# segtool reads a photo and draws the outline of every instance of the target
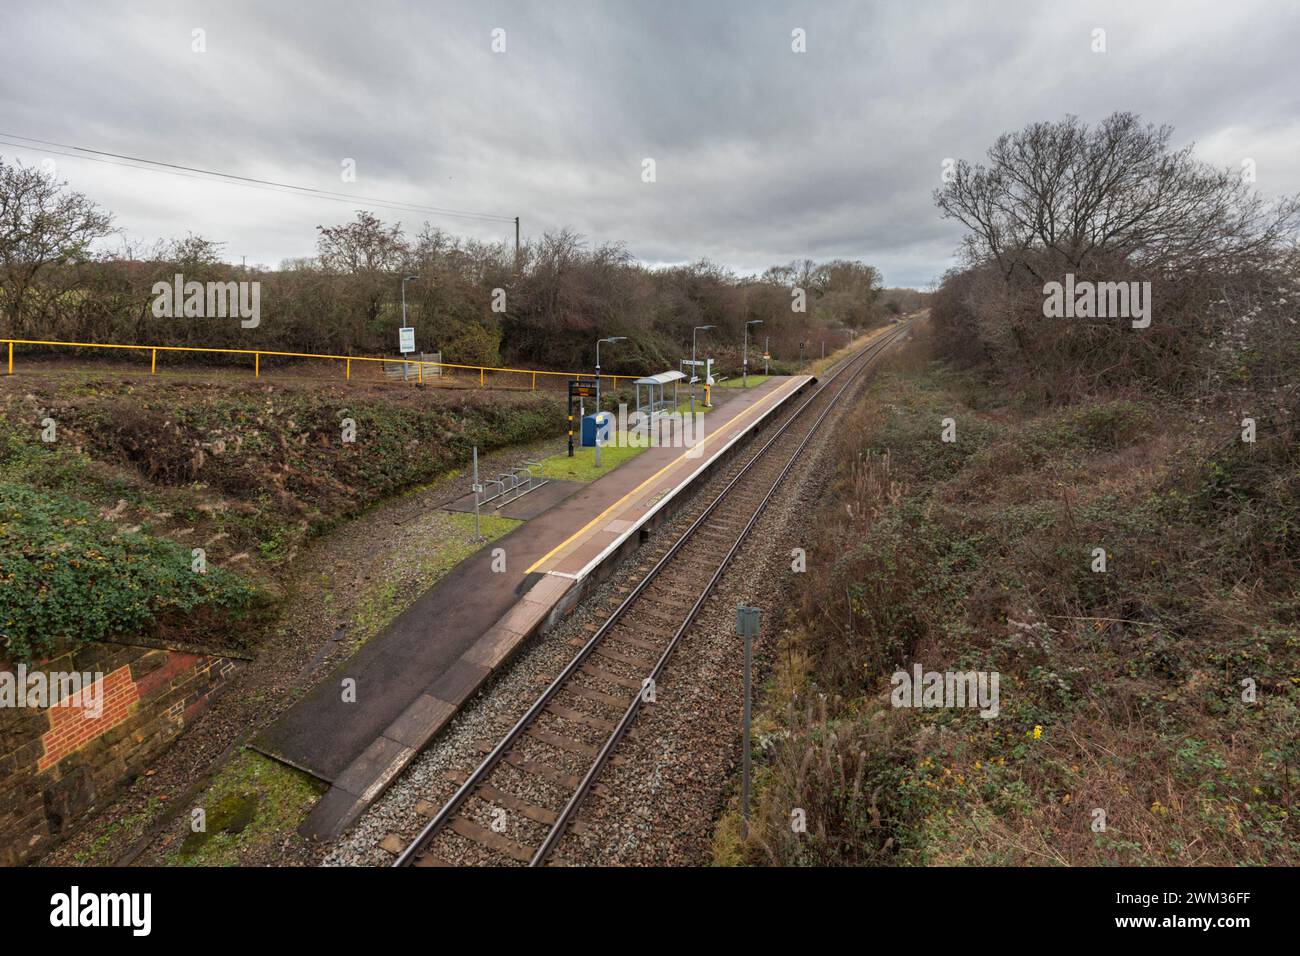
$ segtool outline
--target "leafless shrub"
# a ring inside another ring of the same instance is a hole
[[[1000,137],[989,151],[989,166],[958,163],[953,180],[934,194],[940,211],[971,229],[964,242],[968,269],[950,274],[935,297],[933,313],[944,353],[971,361],[988,361],[1025,395],[1045,403],[1070,402],[1083,395],[1135,382],[1188,395],[1212,393],[1239,375],[1243,363],[1268,380],[1277,380],[1276,346],[1295,343],[1296,261],[1293,237],[1300,215],[1297,197],[1267,202],[1236,171],[1215,169],[1193,158],[1192,147],[1170,150],[1171,128],[1144,125],[1132,114],[1116,113],[1092,129],[1072,117],[1058,123],[1039,123]],[[1127,316],[1090,319],[1047,318],[1043,311],[1045,283],[1062,281],[1068,273],[1077,282],[1150,283],[1152,324],[1138,335]]]

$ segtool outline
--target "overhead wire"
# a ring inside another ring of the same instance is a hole
[[[434,206],[384,198],[346,193],[228,173],[44,140],[0,131],[0,145],[36,152],[48,152],[67,158],[80,159],[149,172],[158,172],[206,182],[218,182],[280,193],[381,208],[397,211],[407,211],[486,222],[514,223],[514,217]],[[42,149],[35,148],[29,144],[39,144]]]

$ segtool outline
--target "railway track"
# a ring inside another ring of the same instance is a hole
[[[910,323],[889,332],[837,366],[808,397],[779,420],[769,437],[756,439],[732,466],[729,481],[666,549],[656,555],[605,620],[518,721],[494,745],[484,742],[485,757],[470,775],[452,777],[458,788],[394,862],[394,866],[438,866],[461,854],[440,849],[441,842],[469,841],[479,862],[538,865],[559,861],[554,852],[565,832],[581,828],[577,814],[624,737],[632,727],[641,706],[653,698],[655,685],[668,661],[782,481],[839,398],[881,354],[908,332]]]

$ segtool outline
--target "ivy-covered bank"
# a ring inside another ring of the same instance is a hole
[[[148,636],[241,651],[256,636],[248,621],[274,602],[277,569],[313,534],[381,500],[465,466],[475,445],[483,452],[561,434],[564,424],[561,400],[542,393],[477,392],[339,383],[202,383],[172,379],[144,380],[109,374],[40,377],[36,373],[0,380],[0,659],[17,661],[50,655],[60,647],[116,637]]]

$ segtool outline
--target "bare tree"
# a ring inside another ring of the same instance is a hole
[[[222,253],[225,243],[214,241],[193,233],[188,233],[186,238],[173,240],[167,244],[167,260],[185,269],[206,268],[223,264]]]
[[[1055,123],[1040,122],[1000,136],[988,152],[989,166],[958,162],[952,180],[933,195],[945,217],[957,219],[971,230],[964,243],[971,262],[994,261],[1008,279],[1022,269],[1041,282],[1044,262],[1080,270],[1096,259],[1126,262],[1137,268],[1175,272],[1204,267],[1217,268],[1274,247],[1294,228],[1299,205],[1295,197],[1268,204],[1237,171],[1217,169],[1193,158],[1190,145],[1174,152],[1168,147],[1173,128],[1143,123],[1134,113],[1116,112],[1092,129],[1072,116]]]
[[[1294,309],[1286,305],[1297,289],[1292,239],[1300,213],[1300,197],[1264,200],[1240,171],[1215,168],[1194,158],[1190,148],[1170,149],[1171,127],[1144,124],[1131,113],[1115,113],[1093,128],[1071,117],[1057,123],[1037,123],[999,137],[988,152],[989,166],[958,163],[951,181],[934,193],[939,210],[970,228],[964,240],[968,269],[948,274],[931,311],[944,352],[954,357],[992,361],[1008,379],[1048,402],[1061,402],[1113,386],[1151,383],[1174,391],[1209,390],[1250,363],[1260,380],[1279,378],[1282,368],[1260,364],[1260,356],[1290,340]],[[1081,279],[1148,283],[1150,332],[1135,337],[1126,317],[1112,315],[1081,322],[1044,321],[1045,282],[1068,273]]]
[[[358,210],[355,220],[336,227],[318,226],[318,256],[321,263],[328,270],[353,274],[395,271],[408,253],[400,223],[387,227],[376,215],[364,210]]]
[[[110,234],[113,218],[81,193],[64,191],[65,184],[35,167],[6,163],[0,157],[0,286],[4,292],[4,310],[6,333],[15,336],[25,335],[24,308],[39,274],[61,265],[87,260],[91,243]]]

